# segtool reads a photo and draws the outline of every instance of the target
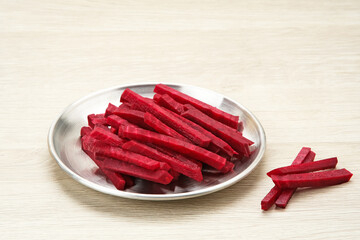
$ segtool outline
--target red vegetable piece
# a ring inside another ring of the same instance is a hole
[[[108,116],[106,120],[107,120],[107,124],[114,128],[119,129],[117,128],[121,125],[126,125],[130,126],[137,127],[136,125],[130,123],[126,120],[116,115],[112,115]]]
[[[121,174],[112,171],[104,168],[103,166],[103,162],[98,160],[95,158],[93,153],[89,151],[84,150],[100,169],[101,173],[103,173],[106,177],[118,190],[122,190],[124,189],[126,184],[125,180]],[[83,139],[82,140],[83,142]]]
[[[132,104],[130,103],[123,103],[117,108],[120,109],[132,109]]]
[[[171,169],[170,165],[166,164],[168,163],[163,162],[159,162],[160,165],[159,168],[160,169],[168,171]]]
[[[261,205],[263,210],[268,210],[275,202],[277,206],[281,207],[285,207],[295,191],[294,189],[288,189],[283,191],[279,188],[275,186],[269,192],[264,198],[261,202]],[[295,164],[299,163],[300,164],[304,161],[311,150],[310,148],[304,147],[303,147],[298,154],[292,164]]]
[[[229,129],[229,127],[219,122],[204,114],[200,111],[194,108],[189,109],[182,113],[184,117],[195,122],[214,134],[215,135],[221,138],[229,144],[232,148],[248,157],[250,154],[249,146],[250,144],[247,139],[240,134],[234,131]]]
[[[239,117],[237,116],[232,115],[212,106],[192,97],[163,84],[157,84],[154,90],[154,92],[161,94],[167,94],[171,97],[175,99],[177,101],[183,104],[190,104],[192,105],[212,118],[225,124],[233,128],[237,129]]]
[[[203,162],[217,169],[222,169],[225,165],[226,159],[222,157],[207,150],[192,144],[176,139],[172,137],[142,129],[125,126],[119,127],[119,135],[122,137],[140,141],[141,142],[149,143],[168,148],[186,155]]]
[[[160,105],[159,102],[161,98],[162,95],[160,94],[154,94],[153,99],[154,102]]]
[[[121,97],[121,101],[126,101],[130,102],[140,109],[145,112],[149,112],[152,114],[164,123],[196,144],[203,147],[207,147],[210,143],[210,139],[200,132],[191,128],[186,124],[173,117],[166,111],[164,109],[153,102],[146,99],[134,92],[127,88],[123,93]]]
[[[102,147],[98,147],[94,152],[96,157],[99,156],[103,156],[108,157],[122,161],[124,161],[138,166],[151,170],[159,169],[161,164],[157,161],[136,153],[128,151],[115,147],[108,146],[104,146]]]
[[[271,177],[273,175],[282,175],[299,173],[303,173],[317,171],[326,169],[335,168],[338,161],[336,157],[333,158],[331,158],[317,161],[305,163],[297,165],[293,165],[279,168],[273,170],[267,173],[267,175]]]
[[[104,164],[103,165],[105,169],[107,169],[118,172],[135,177],[163,184],[168,184],[172,181],[173,177],[166,171],[164,170],[158,169],[154,171],[137,166],[129,163],[106,157],[99,157],[99,160],[102,160]]]
[[[126,186],[126,182],[122,174],[115,172],[102,168],[102,171],[105,175],[115,187],[119,190],[124,190],[125,186]]]
[[[174,130],[163,123],[161,121],[151,114],[147,112],[147,113],[144,114],[144,122],[149,126],[159,133],[160,133],[176,138],[186,142],[192,142]]]
[[[159,94],[155,94],[153,98],[153,99],[157,104],[170,110],[175,113],[180,114],[184,111],[184,106],[176,101],[168,95],[166,94],[161,95]]]
[[[302,164],[304,163],[313,162],[315,158],[316,154],[314,153],[316,152],[310,151],[303,161]]]
[[[94,128],[94,125],[98,124],[101,125],[106,125],[106,121],[105,114],[91,114],[87,116],[88,120],[88,125],[92,128]]]
[[[293,162],[292,165],[300,164],[308,162],[312,162],[314,159],[316,154],[309,148],[305,147],[303,147]],[[284,208],[285,208],[288,203],[293,195],[295,193],[296,189],[286,189],[284,190],[283,190],[278,198],[275,203],[277,207]]]
[[[230,145],[221,139],[210,132],[199,125],[187,119],[180,115],[178,115],[168,110],[167,110],[169,114],[173,115],[172,116],[177,118],[182,121],[188,125],[192,128],[197,130],[201,132],[206,136],[211,139],[211,143],[209,147],[210,147],[209,151],[211,151],[215,150],[210,148],[212,147],[211,145],[213,145],[220,149],[224,152],[231,157],[234,155],[238,154]]]
[[[345,169],[337,169],[339,170],[334,170],[318,172],[302,173],[297,174],[279,175],[272,175],[271,177],[276,186],[283,189],[289,189],[301,187],[314,187],[312,188],[329,186],[343,183],[349,181],[353,174]]]
[[[139,126],[143,128],[148,128],[144,121],[144,112],[143,112],[136,110],[125,108],[118,108],[114,113],[114,114],[119,116],[127,120],[127,121]]]
[[[94,130],[88,135],[98,140],[100,140],[106,143],[110,144],[114,146],[122,146],[122,145],[125,141],[109,131],[99,127],[95,127]]]
[[[158,146],[149,144],[150,147],[152,147],[165,154],[181,161],[185,163],[192,162],[192,163],[197,165],[200,169],[201,171],[203,163],[199,161],[192,158],[187,157],[183,155],[182,154],[169,149],[166,149],[163,147]]]
[[[294,160],[293,159],[292,165],[298,165],[303,163],[310,152],[311,150],[311,148],[305,147],[303,147],[298,154]]]
[[[200,181],[203,179],[201,171],[201,167],[192,162],[188,160],[174,158],[174,157],[167,155],[151,147],[133,140],[128,142],[123,145],[123,149],[129,150],[157,160],[163,162],[165,162],[170,165],[170,167],[176,171],[196,180]]]
[[[111,127],[110,129],[110,133],[111,131],[112,133],[117,135],[117,128]]]
[[[113,114],[114,112],[115,111],[116,111],[118,107],[117,107],[114,105],[110,103],[109,103],[107,108],[105,112],[105,115],[103,116],[107,117]]]
[[[273,205],[280,195],[281,193],[281,189],[276,186],[275,185],[263,199],[261,202],[261,209],[266,211],[267,210]]]
[[[234,164],[232,162],[228,161],[227,160],[225,165],[220,171],[225,174],[226,173],[227,173],[233,170],[234,166]]]
[[[100,148],[109,145],[107,144],[102,141],[98,140],[93,137],[92,137],[89,135],[85,135],[82,139],[81,137],[82,148],[93,160],[93,156],[92,155],[95,150],[100,147]]]
[[[103,169],[103,172],[105,175],[115,187],[119,190],[124,190],[126,183],[125,179],[123,178],[122,174],[105,169]]]
[[[81,128],[81,134],[80,132],[81,137],[85,136],[86,135],[90,134],[90,133],[92,130],[92,128],[85,126]]]

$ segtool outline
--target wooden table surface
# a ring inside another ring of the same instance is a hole
[[[24,1],[2,0],[0,4],[0,106],[0,225],[1,239],[306,239],[360,239],[360,188],[359,184],[360,150],[360,1],[178,1],[77,1]],[[259,118],[267,133],[267,149],[261,164],[245,179],[222,191],[198,198],[178,201],[156,202],[130,200],[106,195],[90,189],[78,183],[61,170],[49,154],[46,141],[48,130],[52,122],[65,107],[81,97],[101,89],[123,84],[155,81],[191,84],[219,92],[243,104]],[[345,167],[355,174],[349,183],[326,188],[297,191],[286,209],[272,209],[267,212],[260,211],[260,201],[273,185],[266,172],[276,167],[288,165],[302,146],[310,146],[317,154],[317,159],[339,156],[339,168]]]

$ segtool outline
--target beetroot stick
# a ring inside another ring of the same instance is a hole
[[[208,146],[211,140],[200,132],[191,128],[186,124],[173,117],[164,110],[164,109],[153,102],[152,99],[149,100],[130,90],[131,89],[126,89],[123,93],[121,97],[121,102],[126,101],[130,102],[140,109],[145,112],[149,112],[155,116],[164,123],[192,141],[194,143],[200,146],[204,147]]]
[[[163,184],[168,184],[172,181],[173,177],[166,171],[164,170],[158,169],[154,171],[143,168],[129,163],[106,157],[99,157],[99,160],[102,160],[104,164],[103,163],[104,168],[124,174],[136,177],[155,182]]]
[[[145,124],[144,119],[144,112],[143,112],[136,110],[125,108],[118,108],[115,112],[114,110],[114,115],[117,115],[124,119],[128,120],[127,121],[139,126],[143,128],[148,129],[148,125]]]
[[[271,177],[271,175],[284,175],[289,174],[304,173],[311,172],[328,169],[333,168],[335,168],[338,161],[336,157],[332,158],[330,158],[313,162],[303,163],[303,164],[287,166],[279,168],[277,168],[267,173],[267,175]]]
[[[110,103],[109,103],[107,108],[105,112],[105,117],[109,117],[108,116],[113,114],[116,109],[117,111],[117,108],[119,108],[114,105]]]
[[[92,128],[85,126],[81,128],[80,136],[82,137],[87,135],[91,133],[92,129]]]
[[[178,114],[181,114],[184,110],[184,106],[176,101],[168,95],[166,94],[161,95],[159,94],[155,94],[153,98],[154,102],[160,105],[161,106],[166,108]]]
[[[318,172],[302,173],[297,174],[279,175],[272,175],[271,177],[276,186],[283,189],[291,189],[301,187],[314,187],[312,188],[329,186],[343,183],[349,181],[353,174],[345,169],[337,169],[339,170],[334,170]]]
[[[203,162],[217,169],[222,169],[225,165],[226,159],[205,149],[195,145],[176,139],[172,137],[161,134],[138,128],[136,128],[125,126],[119,127],[119,136],[142,142],[149,143],[169,148],[180,153],[184,154]]]
[[[154,159],[159,161],[168,163],[174,170],[185,175],[198,181],[200,181],[203,179],[201,171],[201,167],[200,167],[196,164],[190,161],[182,161],[178,159],[165,154],[151,147],[141,143],[131,140],[123,145],[123,148],[127,150],[135,152]]]
[[[273,205],[276,200],[280,195],[281,193],[281,189],[276,186],[274,186],[263,199],[261,202],[261,209],[266,211],[267,210]]]
[[[106,118],[107,124],[114,128],[118,129],[120,125],[126,125],[135,127],[139,127],[138,126],[128,122],[128,121],[116,115],[111,115]]]
[[[281,189],[275,186],[271,189],[261,202],[261,206],[263,210],[268,210],[282,194],[282,193]],[[300,151],[295,159],[292,164],[300,162],[300,163],[304,161],[304,160],[311,150],[310,148],[304,147],[300,150]],[[284,208],[291,197],[293,193],[293,191],[288,199],[289,193],[286,193],[287,201],[284,206]]]
[[[175,117],[184,122],[192,128],[202,133],[206,136],[211,139],[211,145],[213,145],[220,149],[231,157],[235,154],[238,154],[231,146],[220,138],[216,136],[210,132],[199,125],[185,118],[184,117],[173,112],[168,109],[165,109],[168,113],[174,117]],[[209,150],[213,150],[212,151],[214,150],[210,148]]]
[[[277,199],[275,203],[276,206],[281,208],[285,208],[288,203],[293,195],[295,193],[296,189],[284,189],[286,190],[282,190],[280,195]],[[314,159],[316,154],[312,151],[310,151],[305,158],[301,161],[302,158],[300,157],[295,159],[293,163],[301,164],[302,163],[312,162]],[[305,147],[304,154],[308,151],[306,149]]]
[[[234,149],[238,152],[242,153],[246,156],[250,156],[249,144],[248,140],[239,133],[239,134],[234,131],[229,129],[229,127],[219,122],[204,114],[200,111],[194,108],[192,108],[182,113],[182,116],[200,125],[220,138],[221,138],[226,142]]]
[[[144,122],[149,126],[159,133],[160,133],[176,138],[186,142],[192,142],[162,122],[153,115],[152,114],[147,112],[147,113],[144,114]]]
[[[154,92],[161,94],[167,94],[171,97],[175,99],[177,101],[183,104],[190,104],[192,105],[209,116],[233,128],[237,129],[239,117],[237,116],[232,115],[221,110],[217,108],[203,102],[188,95],[178,91],[170,87],[163,84],[157,84],[154,90]]]
[[[106,130],[100,127],[95,127],[94,130],[88,135],[98,140],[100,140],[112,145],[117,146],[122,146],[122,145],[125,141],[116,135],[109,131],[111,130]]]
[[[104,146],[102,147],[98,147],[95,151],[95,156],[102,156],[109,157],[122,161],[128,162],[135,165],[151,170],[159,169],[161,164],[157,161],[153,159],[147,157],[130,151],[124,150],[120,148],[108,146]]]
[[[106,121],[105,114],[90,114],[90,116],[89,114],[87,118],[88,120],[88,125],[92,128],[94,128],[94,125],[98,124],[101,125],[105,125],[106,123]]]

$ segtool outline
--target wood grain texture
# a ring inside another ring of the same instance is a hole
[[[0,4],[0,120],[0,230],[2,239],[115,239],[360,239],[360,186],[358,182],[360,146],[360,2],[355,0],[333,1],[112,1],[78,1],[22,1],[2,0]],[[268,143],[264,160],[246,179],[225,190],[200,198],[168,202],[148,202],[123,199],[98,193],[77,183],[62,171],[48,153],[46,139],[49,125],[67,105],[93,91],[121,84],[155,81],[192,84],[214,90],[238,101],[251,110],[260,120],[266,131]],[[260,211],[260,201],[273,184],[265,173],[271,169],[289,164],[302,146],[310,146],[317,154],[317,160],[338,155],[340,167],[346,167],[355,174],[350,183],[332,187],[298,191],[286,209],[273,209],[267,212]]]

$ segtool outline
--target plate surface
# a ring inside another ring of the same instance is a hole
[[[260,123],[253,114],[240,104],[224,96],[209,90],[189,85],[173,84],[167,84],[169,86],[216,107],[220,109],[235,115],[239,115],[244,124],[244,136],[255,142],[256,150],[250,157],[241,161],[236,161],[234,171],[224,175],[219,175],[209,172],[204,172],[204,180],[200,183],[181,175],[178,181],[166,186],[142,180],[136,180],[135,186],[124,191],[117,190],[112,184],[107,182],[104,177],[95,174],[96,166],[90,158],[82,151],[79,137],[81,127],[87,125],[87,115],[94,113],[104,113],[109,102],[119,106],[119,100],[123,91],[128,88],[146,97],[151,97],[154,95],[153,90],[156,83],[146,83],[120,86],[100,91],[85,97],[67,107],[64,111],[54,122],[50,128],[48,136],[48,144],[50,152],[61,168],[77,181],[91,188],[104,193],[127,198],[146,200],[171,200],[189,198],[199,196],[217,191],[225,188],[239,181],[251,172],[260,162],[265,151],[266,140],[264,131]]]

